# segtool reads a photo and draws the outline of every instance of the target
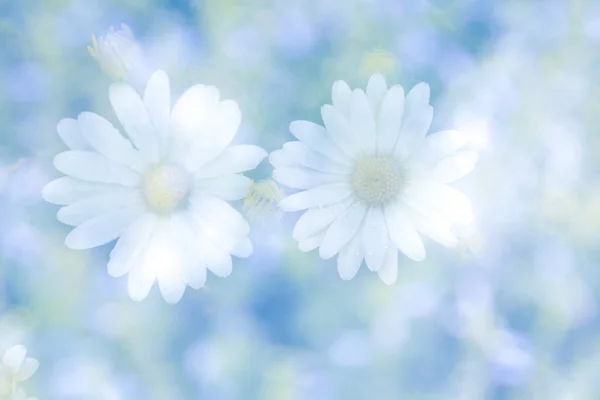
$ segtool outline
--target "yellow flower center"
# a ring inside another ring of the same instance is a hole
[[[160,213],[169,213],[176,209],[187,197],[189,193],[190,183],[190,177],[186,170],[179,167],[170,165],[164,165],[155,168],[148,172],[144,180],[143,189],[146,199],[151,208]]]
[[[405,184],[406,180],[405,172],[400,163],[394,157],[386,155],[370,155],[359,158],[356,162],[350,179],[350,183],[356,197],[369,206],[382,206],[389,203],[397,198]]]

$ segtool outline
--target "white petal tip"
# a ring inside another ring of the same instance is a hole
[[[88,249],[87,247],[83,246],[75,241],[68,235],[65,240],[64,243],[67,248],[71,250],[79,251]]]
[[[299,211],[287,204],[286,200],[285,198],[281,200],[279,204],[279,208],[284,212],[290,212]]]
[[[378,266],[373,267],[373,264],[367,262],[366,264],[368,269],[373,272],[377,272],[381,269],[382,265],[383,264],[376,265]]]
[[[265,150],[261,148],[260,147],[260,151],[258,151],[258,156],[259,154],[260,158],[261,161],[268,157],[269,157],[269,153]]]
[[[47,183],[43,188],[41,192],[42,199],[47,202],[55,204],[54,203],[52,199],[51,187],[51,183]]]
[[[413,261],[417,262],[421,262],[425,260],[426,259],[426,255],[424,254],[418,254],[420,255],[416,255],[406,256],[408,257]]]
[[[232,253],[232,255],[238,258],[249,258],[253,253],[253,249],[254,248],[251,247],[236,251],[233,255]]]
[[[129,296],[131,300],[138,303],[143,301],[144,300],[148,297],[150,291],[147,292],[149,293],[139,293],[133,292],[133,294],[130,288],[128,291]]]
[[[107,267],[107,272],[110,277],[114,278],[118,278],[123,276],[127,274],[127,271],[123,272],[121,268],[113,263],[114,262],[109,261]]]
[[[151,79],[155,77],[168,78],[168,76],[164,70],[160,69],[157,69],[152,75]]]
[[[167,297],[163,296],[163,298],[167,304],[172,305],[176,305],[181,300],[183,296],[173,297]]]
[[[336,255],[338,253],[333,253],[332,255],[331,251],[327,251],[323,250],[323,247],[320,247],[319,250],[319,255],[321,259],[326,260],[330,259]]]
[[[2,358],[2,362],[7,369],[13,374],[17,374],[21,368],[25,360],[26,355],[27,351],[26,347],[22,345],[15,345],[5,352]]]
[[[334,88],[340,86],[345,87],[349,87],[349,85],[343,80],[338,80],[334,82],[332,86]]]
[[[414,89],[416,89],[420,91],[424,94],[427,94],[428,98],[430,94],[430,87],[428,83],[424,82],[420,82],[416,85],[415,85]]]
[[[389,279],[380,278],[382,282],[388,286],[392,286],[396,284],[397,280],[397,278]]]

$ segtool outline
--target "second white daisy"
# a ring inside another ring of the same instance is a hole
[[[270,160],[274,167],[273,178],[281,184],[301,191],[283,199],[279,205],[283,211],[306,211],[296,223],[293,234],[301,250],[308,251],[318,248],[321,258],[328,259],[337,254],[338,271],[342,279],[354,278],[364,259],[369,269],[377,272],[384,282],[391,284],[397,280],[398,250],[414,261],[422,261],[426,254],[420,233],[448,246],[455,246],[458,240],[452,230],[453,224],[467,224],[473,221],[471,206],[467,197],[447,184],[465,176],[473,169],[478,157],[477,153],[463,149],[467,143],[466,136],[459,131],[443,131],[427,135],[434,111],[429,104],[430,90],[426,83],[417,84],[406,96],[401,86],[388,87],[382,75],[376,74],[370,78],[366,92],[359,89],[352,91],[344,81],[334,82],[331,104],[322,107],[323,126],[307,121],[294,121],[289,128],[298,141],[285,143],[284,148],[271,153]]]
[[[230,100],[221,101],[218,89],[212,86],[196,85],[187,90],[171,109],[170,84],[166,74],[159,70],[149,80],[143,98],[129,85],[117,82],[110,87],[110,102],[128,137],[124,137],[109,121],[94,113],[84,112],[76,119],[64,119],[58,123],[58,133],[70,150],[57,155],[54,161],[55,167],[66,176],[52,182],[44,188],[44,198],[49,202],[65,206],[57,213],[60,222],[77,227],[67,236],[65,243],[71,249],[89,249],[119,239],[110,256],[108,271],[110,275],[116,277],[128,274],[128,287],[131,298],[138,301],[145,298],[156,280],[165,301],[173,304],[180,300],[187,285],[197,289],[205,285],[206,267],[218,276],[227,277],[232,271],[232,256],[247,257],[252,253],[248,224],[241,214],[229,205],[228,201],[244,199],[251,181],[241,173],[255,168],[267,155],[260,147],[246,145],[228,146],[238,130],[241,116],[237,103]]]

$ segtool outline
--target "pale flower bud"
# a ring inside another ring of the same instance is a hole
[[[88,45],[88,50],[90,55],[97,60],[103,72],[116,81],[126,80],[130,74],[141,66],[142,62],[142,48],[136,40],[131,30],[126,24],[122,24],[120,30],[116,31],[111,27],[106,36],[97,38],[94,34],[92,38],[93,47]]]
[[[20,383],[29,379],[37,370],[39,366],[39,362],[33,358],[27,357],[27,349],[22,345],[17,345],[8,349],[4,354],[0,360],[0,398],[4,399],[7,398],[11,400],[34,400],[36,398],[28,397],[23,390],[19,387]]]
[[[247,218],[251,221],[261,220],[264,222],[268,219],[274,217],[279,217],[281,214],[278,205],[283,197],[283,193],[276,183],[272,179],[267,179],[258,182],[252,181],[249,187],[248,194],[244,200],[243,211]]]

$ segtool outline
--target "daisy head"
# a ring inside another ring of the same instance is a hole
[[[88,52],[98,63],[103,72],[114,80],[119,81],[126,79],[131,72],[140,67],[142,60],[142,48],[136,40],[131,30],[126,24],[122,24],[121,29],[116,30],[111,26],[105,37],[101,36],[97,39],[95,35],[92,38],[92,46],[88,46]]]
[[[289,128],[298,140],[286,143],[283,148],[272,153],[269,159],[274,167],[273,178],[280,183],[300,191],[281,200],[280,206],[283,211],[305,211],[294,227],[293,235],[302,251],[308,251],[319,248],[320,257],[327,259],[336,255],[339,274],[345,280],[355,276],[363,261],[389,285],[397,280],[398,250],[412,260],[419,261],[425,259],[425,250],[420,233],[448,246],[456,246],[457,238],[453,231],[454,225],[469,224],[473,219],[470,202],[463,194],[448,185],[466,175],[473,169],[478,157],[476,152],[466,150],[467,138],[461,132],[450,130],[427,135],[434,111],[429,103],[430,91],[428,84],[419,83],[406,94],[400,85],[389,87],[381,74],[373,74],[365,91],[358,89],[353,90],[343,81],[335,82],[332,89],[333,104],[323,106],[321,112],[324,126],[306,121],[294,121]]]
[[[197,85],[187,90],[171,108],[169,79],[163,71],[152,74],[142,97],[126,83],[115,83],[110,87],[109,98],[125,136],[106,119],[94,113],[84,112],[75,119],[62,119],[56,129],[69,150],[57,155],[54,161],[55,167],[66,176],[53,181],[45,187],[43,195],[48,202],[65,206],[58,211],[58,220],[75,228],[67,237],[65,243],[71,249],[89,249],[119,239],[111,253],[108,268],[109,275],[116,277],[128,274],[128,287],[131,298],[138,301],[145,298],[156,279],[164,299],[171,304],[179,301],[187,285],[197,289],[204,286],[207,268],[218,276],[227,277],[232,271],[232,256],[247,257],[253,251],[248,237],[249,227],[244,217],[228,203],[246,197],[251,180],[241,173],[255,168],[267,154],[259,147],[247,145],[229,146],[239,127],[241,115],[237,104],[231,100],[221,100],[219,90],[213,86]]]

